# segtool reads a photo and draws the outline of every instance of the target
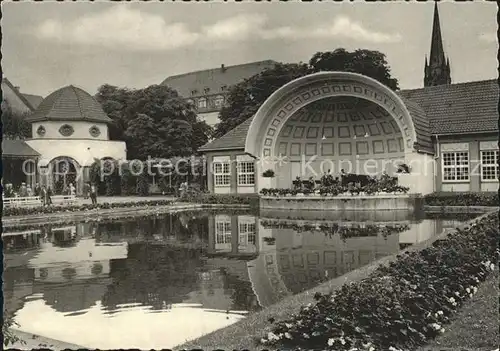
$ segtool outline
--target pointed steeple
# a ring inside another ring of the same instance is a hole
[[[435,1],[432,33],[431,40],[431,47],[428,68],[425,73],[424,82],[424,86],[429,86],[447,84],[451,83],[449,68],[449,64],[445,56],[441,32],[439,13],[437,1]]]

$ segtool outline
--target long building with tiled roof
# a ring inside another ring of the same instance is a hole
[[[196,71],[168,77],[160,84],[173,88],[183,97],[193,104],[198,112],[198,116],[208,124],[214,127],[218,122],[218,115],[221,109],[225,104],[229,88],[269,68],[273,68],[276,62],[272,60],[260,61],[228,66],[222,65],[218,68]]]

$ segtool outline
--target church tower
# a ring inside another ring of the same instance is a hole
[[[450,70],[449,59],[445,58],[441,33],[439,15],[437,2],[435,2],[433,23],[430,56],[429,61],[425,58],[424,87],[440,85],[451,84],[451,74]]]

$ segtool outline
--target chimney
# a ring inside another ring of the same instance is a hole
[[[226,71],[226,68],[224,64],[221,64],[221,71],[224,72]]]

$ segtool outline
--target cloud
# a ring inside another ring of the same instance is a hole
[[[270,27],[268,18],[261,14],[243,14],[224,19],[205,26],[198,30],[192,30],[187,25],[180,22],[168,24],[162,16],[133,9],[127,6],[116,6],[106,11],[77,19],[67,23],[57,20],[46,20],[36,27],[33,32],[41,39],[67,43],[104,46],[110,48],[119,48],[138,51],[159,51],[176,49],[193,45],[202,40],[206,43],[220,44],[231,43],[248,40],[280,40],[346,38],[362,42],[379,43],[387,43],[401,41],[401,36],[397,33],[387,33],[379,32],[365,28],[361,22],[356,22],[345,16],[337,16],[331,24],[320,24],[308,27],[292,26]]]
[[[35,33],[39,38],[69,43],[74,43],[126,48],[136,50],[164,50],[173,49],[194,44],[199,38],[199,33],[191,32],[183,23],[166,23],[162,17],[154,14],[144,13],[126,6],[116,6],[106,11],[91,16],[83,17],[69,23],[65,23],[54,20],[48,20],[39,25]]]
[[[490,43],[497,42],[497,35],[494,33],[483,33],[479,35],[479,39],[482,41],[484,41]]]

